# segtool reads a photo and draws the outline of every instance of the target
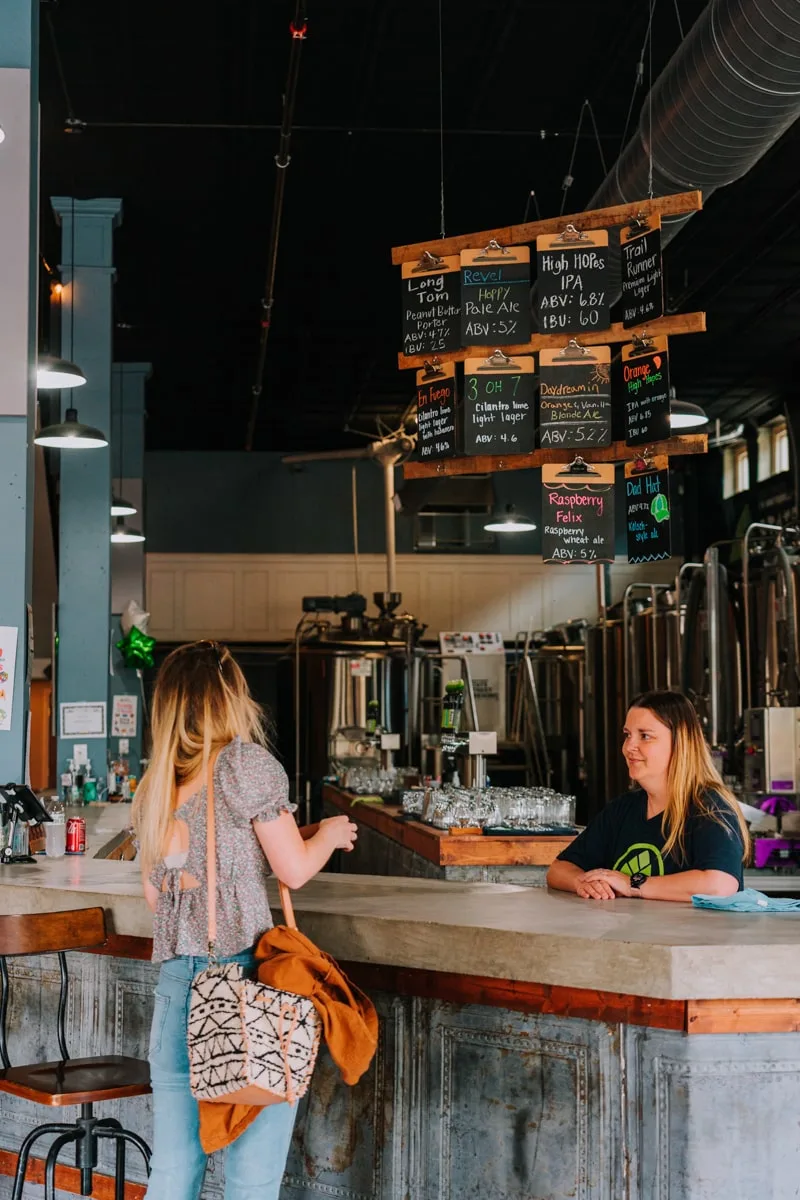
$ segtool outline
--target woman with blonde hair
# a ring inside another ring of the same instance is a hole
[[[601,900],[628,897],[672,901],[690,901],[693,894],[730,895],[743,888],[743,863],[749,851],[749,834],[740,806],[715,769],[695,709],[683,694],[670,691],[653,691],[635,698],[627,714],[622,747],[633,789],[611,802],[561,854],[548,871],[547,882],[551,888],[574,892],[584,899]]]
[[[213,772],[217,867],[215,955],[218,961],[240,962],[247,971],[255,968],[253,948],[260,935],[272,926],[267,886],[271,871],[291,888],[299,888],[322,869],[335,849],[352,850],[357,830],[345,815],[320,822],[319,831],[304,842],[292,815],[286,772],[268,750],[263,713],[251,696],[242,672],[228,649],[214,642],[203,641],[179,647],[166,658],[159,672],[152,701],[150,764],[137,790],[134,813],[146,900],[154,913],[153,960],[161,963],[150,1040],[150,1057],[154,1110],[153,1159],[146,1200],[198,1200],[207,1160],[200,1144],[198,1106],[190,1092],[187,1029],[190,983],[208,965],[209,949],[206,881],[207,785],[209,767]],[[296,1110],[290,1104],[268,1105],[226,1151],[224,1200],[278,1200]]]

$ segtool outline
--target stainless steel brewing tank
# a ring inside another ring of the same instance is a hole
[[[404,756],[411,735],[409,716],[409,657],[407,643],[331,636],[300,643],[300,724],[303,770],[306,778],[317,781],[327,775],[333,761],[356,760],[373,751],[366,740],[367,711],[370,700],[378,701],[382,728],[401,735]]]

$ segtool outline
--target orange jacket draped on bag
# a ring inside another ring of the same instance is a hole
[[[346,1084],[354,1085],[368,1068],[377,1048],[378,1018],[372,1001],[347,978],[334,959],[319,949],[300,932],[281,925],[264,933],[256,947],[257,977],[260,983],[310,998],[321,1019],[324,1041]],[[206,1153],[211,1153],[231,1143],[254,1121],[263,1108],[247,1105],[199,1101],[200,1142]]]

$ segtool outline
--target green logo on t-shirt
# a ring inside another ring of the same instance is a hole
[[[664,876],[664,863],[662,855],[658,848],[651,844],[643,843],[638,843],[630,846],[618,859],[613,869],[629,875],[640,873],[648,876]]]

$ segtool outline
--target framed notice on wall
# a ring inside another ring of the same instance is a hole
[[[106,702],[64,702],[59,705],[59,735],[61,739],[67,739],[73,737],[106,737]]]

